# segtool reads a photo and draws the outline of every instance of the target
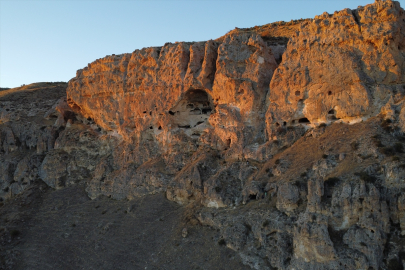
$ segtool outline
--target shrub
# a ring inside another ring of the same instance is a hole
[[[395,153],[396,152],[394,148],[392,147],[383,147],[381,150],[381,152],[385,155],[389,156],[393,156]]]
[[[357,142],[352,142],[350,145],[353,151],[355,151],[359,149],[359,143]]]
[[[390,120],[392,119],[384,119],[381,123],[381,127],[387,132],[391,132],[393,130],[391,126],[392,121]]]
[[[225,246],[226,244],[226,243],[224,239],[220,239],[218,242],[219,245],[221,246]]]
[[[340,178],[336,177],[331,177],[327,179],[326,182],[328,185],[328,186],[332,187],[336,185],[340,180]]]
[[[404,148],[402,143],[401,143],[398,142],[394,144],[394,150],[398,153],[402,153],[404,152]]]
[[[363,171],[361,172],[354,173],[354,175],[358,176],[360,179],[368,183],[374,183],[377,179],[376,177],[368,174],[367,172]]]
[[[18,237],[20,235],[20,231],[15,229],[11,231],[10,234],[12,238]]]

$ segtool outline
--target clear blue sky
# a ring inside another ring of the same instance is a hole
[[[347,7],[353,9],[360,5],[365,5],[373,2],[373,0],[322,0],[315,1],[295,0],[171,0],[108,0],[25,0],[0,0],[0,87],[14,87],[35,82],[52,81],[67,81],[76,75],[76,70],[85,67],[89,63],[110,54],[130,53],[136,49],[151,46],[162,46],[165,42],[188,41],[201,41],[217,38],[236,27],[250,27],[277,21],[305,18],[311,18],[326,11],[330,13]],[[405,0],[400,0],[401,6],[405,8]]]

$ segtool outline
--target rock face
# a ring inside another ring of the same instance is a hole
[[[2,98],[0,143],[1,153],[0,173],[1,197],[6,199],[23,192],[27,185],[40,180],[56,190],[78,185],[83,188],[92,200],[104,195],[116,199],[131,199],[163,192],[167,198],[193,210],[192,224],[207,225],[217,230],[216,242],[238,252],[244,264],[256,269],[404,269],[404,237],[405,231],[405,157],[403,143],[405,139],[405,13],[397,1],[381,1],[353,10],[346,9],[331,15],[326,13],[313,19],[271,24],[250,29],[236,29],[216,40],[192,43],[183,42],[135,51],[131,54],[114,55],[99,59],[80,70],[68,84],[66,99],[61,95],[42,104],[31,105],[28,115],[8,113],[7,106],[18,106]],[[34,117],[32,121],[20,121],[21,117]],[[186,240],[190,230],[182,226]]]
[[[345,9],[332,15],[325,13],[311,21],[304,22],[296,36],[291,38],[283,57],[284,61],[280,65],[272,79],[269,99],[270,105],[266,113],[267,121],[267,129],[270,134],[274,134],[276,129],[280,124],[295,125],[299,123],[316,124],[339,120],[347,122],[357,121],[378,114],[383,106],[392,98],[392,104],[397,101],[395,97],[396,93],[403,93],[405,81],[404,53],[405,39],[405,15],[398,2],[386,1],[377,1],[372,5],[368,5],[355,10]]]
[[[239,196],[243,185],[239,186],[230,200],[209,190],[216,187],[210,182],[217,182],[218,176],[211,180],[208,179],[215,174],[214,167],[205,165],[200,155],[210,150],[231,159],[244,159],[244,149],[248,146],[263,144],[266,140],[264,131],[265,127],[266,97],[269,91],[269,83],[277,64],[271,50],[258,34],[229,33],[221,42],[213,41],[194,43],[167,44],[161,48],[147,48],[128,54],[107,57],[90,64],[87,68],[78,71],[77,76],[69,82],[68,103],[77,113],[95,121],[101,128],[115,134],[122,141],[119,147],[120,157],[114,157],[114,161],[127,169],[105,176],[109,179],[101,184],[95,180],[89,186],[92,195],[104,194],[119,198],[136,196],[163,190],[170,186],[168,196],[175,201],[188,201],[190,197],[215,197],[206,200],[206,204],[228,205]],[[175,174],[186,174],[194,180],[187,180]],[[119,185],[123,193],[114,191],[112,185]],[[197,159],[199,168],[189,166]],[[188,168],[187,172],[178,172]],[[204,185],[205,179],[210,184]],[[207,159],[212,159],[210,154]]]

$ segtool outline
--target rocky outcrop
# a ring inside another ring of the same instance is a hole
[[[62,94],[32,86],[1,91],[0,160],[0,195],[4,200],[22,192],[37,181],[43,181],[53,189],[81,186],[92,200],[104,195],[121,201],[163,192],[168,199],[191,209],[190,223],[210,226],[217,230],[216,243],[238,252],[244,264],[256,269],[401,269],[404,262],[405,201],[404,196],[405,157],[403,143],[405,139],[405,14],[397,2],[386,0],[362,7],[318,16],[314,19],[272,24],[248,29],[236,29],[216,40],[190,43],[184,42],[137,50],[131,54],[113,55],[95,61],[82,70],[69,82],[66,99]],[[24,95],[25,91],[32,94],[46,92],[36,103],[20,102],[14,95]],[[184,238],[188,237],[188,228],[182,228]]]
[[[107,56],[88,65],[69,82],[67,101],[71,109],[85,121],[92,121],[96,134],[105,132],[115,144],[102,154],[96,151],[91,163],[72,161],[81,156],[88,158],[89,143],[79,147],[84,154],[68,153],[67,160],[86,170],[75,172],[55,163],[55,158],[45,158],[40,171],[51,186],[57,186],[55,179],[78,178],[82,175],[88,178],[87,191],[92,199],[102,194],[121,200],[165,191],[168,199],[183,204],[201,204],[208,208],[199,213],[198,220],[219,230],[218,242],[238,251],[246,264],[257,269],[288,269],[296,267],[300,269],[377,269],[396,261],[397,245],[387,248],[388,237],[403,230],[403,201],[399,193],[404,186],[400,162],[403,113],[402,106],[405,93],[405,14],[396,1],[377,1],[371,5],[318,16],[312,20],[275,24],[249,29],[236,29],[215,41],[167,44],[162,47],[146,48],[128,54]],[[228,207],[242,207],[257,201],[259,206],[240,215]],[[367,122],[361,131],[355,131],[345,124],[360,124]],[[215,208],[226,208],[223,212],[216,212]],[[67,147],[61,142],[60,151]],[[374,162],[384,164],[380,168]]]
[[[187,198],[196,197],[208,204],[226,206],[238,201],[247,201],[241,197],[262,192],[257,187],[241,185],[241,191],[233,192],[233,199],[226,199],[223,194],[211,191],[219,180],[221,173],[212,171],[209,182],[199,179],[200,169],[190,172],[190,157],[193,162],[210,149],[219,158],[235,164],[240,168],[244,160],[266,161],[284,147],[290,145],[304,134],[307,129],[325,123],[339,122],[354,123],[382,113],[386,115],[401,101],[405,91],[404,51],[405,45],[405,14],[396,1],[377,1],[373,4],[353,10],[346,9],[331,15],[326,13],[311,20],[303,20],[299,22],[281,23],[250,29],[236,29],[215,41],[167,44],[162,47],[146,48],[128,54],[107,56],[92,63],[77,72],[77,76],[70,81],[67,91],[69,105],[75,112],[113,134],[122,141],[118,148],[120,153],[112,159],[120,164],[118,168],[128,168],[115,173],[114,180],[98,183],[92,181],[91,193],[123,197],[152,192],[170,187],[168,195],[173,200],[187,202]],[[143,163],[154,176],[138,177]],[[118,184],[125,193],[115,194],[111,185]],[[254,175],[254,169],[251,174],[236,178],[239,183]],[[183,175],[189,173],[197,179],[185,181]],[[152,165],[166,167],[165,172]],[[157,179],[145,184],[150,177]],[[282,62],[278,54],[282,52]]]
[[[264,119],[266,108],[265,100],[268,93],[270,80],[277,65],[271,50],[258,34],[229,33],[221,42],[214,41],[168,44],[160,48],[147,48],[128,54],[107,57],[90,64],[87,68],[78,71],[77,77],[69,81],[68,102],[75,112],[94,121],[101,128],[117,135],[122,141],[114,161],[120,163],[121,170],[106,177],[113,179],[99,183],[92,181],[90,188],[94,194],[104,194],[116,197],[129,197],[167,189],[169,182],[176,182],[177,192],[169,197],[179,201],[186,201],[193,196],[215,198],[206,200],[207,204],[226,205],[240,197],[241,185],[230,200],[211,190],[216,187],[208,183],[204,189],[201,180],[195,179],[192,185],[186,184],[179,176],[189,173],[186,164],[211,148],[217,158],[225,155],[227,159],[243,159],[244,147],[265,142]],[[109,185],[118,185],[124,193],[117,194],[117,189]],[[204,176],[207,181],[219,182]],[[213,171],[204,173],[214,175]],[[166,167],[162,171],[157,167]],[[150,177],[156,179],[149,182]],[[197,185],[197,189],[191,187]]]
[[[291,38],[283,57],[284,60],[277,69],[270,85],[269,108],[266,112],[268,133],[275,136],[277,128],[284,123],[289,126],[304,123],[308,125],[317,125],[334,121],[355,122],[376,115],[387,102],[395,103],[391,98],[398,94],[403,95],[405,80],[405,70],[404,66],[405,52],[405,15],[398,2],[392,1],[377,1],[373,4],[353,10],[347,9],[332,14],[325,13],[310,21],[305,21],[296,35]]]
[[[46,154],[54,148],[55,140],[59,135],[61,125],[54,125],[55,120],[54,116],[48,115],[48,112],[57,101],[65,95],[67,83],[37,83],[12,89],[2,90],[0,93],[0,200],[8,199],[22,192],[28,188],[34,183],[39,180],[38,171]]]

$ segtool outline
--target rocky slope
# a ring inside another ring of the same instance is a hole
[[[75,207],[83,209],[103,198],[106,208],[139,200],[161,200],[160,194],[181,205],[176,206],[166,200],[168,208],[187,210],[187,216],[177,223],[187,237],[187,231],[202,232],[202,236],[193,236],[194,241],[210,241],[215,251],[225,255],[224,246],[240,254],[233,267],[242,268],[241,263],[254,269],[405,269],[405,156],[403,147],[405,122],[405,13],[397,1],[379,1],[355,10],[348,9],[307,20],[280,22],[250,29],[236,29],[217,39],[204,42],[166,44],[162,47],[146,48],[128,54],[108,56],[91,63],[70,80],[64,97],[65,85],[32,85],[0,92],[1,197],[6,200],[3,211],[11,211],[14,201],[23,198],[44,181],[49,188],[46,192],[60,194],[85,191],[91,202],[81,198]],[[19,247],[10,240],[3,251],[4,267],[11,267],[7,260]],[[30,245],[39,234],[32,234],[35,226],[22,236],[32,235],[23,245]],[[13,238],[8,220],[4,226],[4,237]],[[37,269],[52,265],[67,269],[67,264],[39,263]],[[117,230],[110,234],[118,241],[123,241],[121,232]],[[169,246],[167,256],[174,256],[176,248]],[[213,265],[201,262],[200,267],[213,270]],[[171,268],[189,268],[194,266],[173,264]],[[155,267],[165,269],[164,262],[157,260]],[[79,216],[76,222],[88,224],[88,220]],[[29,253],[20,252],[18,256],[31,258]],[[62,218],[67,223],[74,222],[67,216]],[[205,234],[206,227],[215,230]],[[126,226],[118,217],[117,223]]]

